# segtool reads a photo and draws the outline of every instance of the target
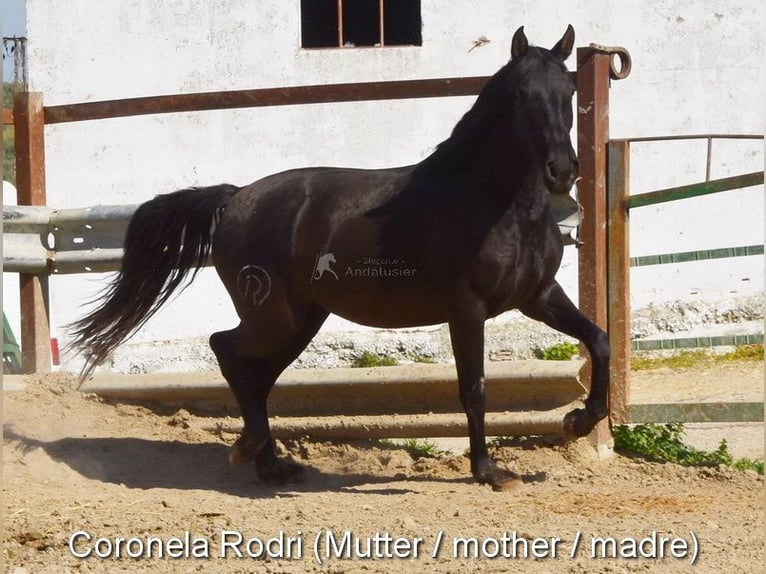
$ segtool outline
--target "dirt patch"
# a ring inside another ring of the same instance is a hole
[[[760,571],[763,563],[763,482],[759,476],[722,469],[692,469],[616,456],[601,462],[584,442],[565,444],[544,437],[519,440],[493,450],[496,459],[524,476],[524,484],[514,491],[497,493],[470,480],[469,462],[462,454],[416,459],[405,449],[375,443],[321,443],[303,439],[282,446],[292,457],[308,466],[304,482],[280,488],[257,483],[251,467],[227,465],[228,447],[236,437],[225,431],[236,419],[213,419],[182,411],[153,411],[141,406],[112,404],[78,393],[72,378],[50,375],[29,380],[25,391],[4,394],[3,486],[5,522],[5,572],[251,572],[577,572],[688,571],[694,553],[698,572]],[[76,558],[70,550],[70,539],[78,531],[74,551],[109,554],[108,558]],[[313,547],[319,543],[319,564]],[[122,557],[113,557],[119,545]]]

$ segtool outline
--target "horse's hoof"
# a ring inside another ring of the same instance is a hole
[[[496,465],[493,461],[490,466],[485,470],[477,473],[476,478],[482,484],[489,484],[495,492],[514,490],[522,484],[521,476],[514,472]]]
[[[578,438],[586,436],[592,431],[598,421],[589,414],[587,410],[581,408],[575,409],[566,414],[563,421],[562,431],[565,438]]]
[[[237,465],[253,461],[263,447],[264,441],[256,441],[249,437],[243,434],[237,440],[230,448],[229,457],[229,461],[230,465]]]
[[[504,470],[505,476],[496,477],[491,484],[492,490],[496,492],[505,492],[518,489],[523,484],[521,476],[511,471]]]
[[[303,466],[288,459],[278,458],[274,457],[264,461],[256,461],[256,472],[259,478],[264,481],[279,484],[283,484],[302,480],[306,471]]]

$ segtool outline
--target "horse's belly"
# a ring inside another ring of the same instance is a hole
[[[420,313],[414,314],[402,314],[396,310],[391,313],[370,313],[368,309],[358,313],[356,310],[340,311],[329,309],[333,313],[351,322],[370,327],[385,329],[410,328],[421,327],[435,325],[448,322],[446,318],[440,315]]]
[[[510,310],[519,308],[538,297],[539,293],[555,278],[555,271],[538,258],[534,257],[521,258],[512,266],[505,267],[502,272],[488,273],[475,278],[474,287],[477,297],[484,301],[488,317],[493,317]]]
[[[411,270],[398,267],[386,267],[381,265],[338,268],[337,278],[326,273],[311,286],[311,299],[329,311],[355,323],[380,328],[391,328],[412,327],[442,323],[447,321],[444,303],[436,293],[415,279]]]

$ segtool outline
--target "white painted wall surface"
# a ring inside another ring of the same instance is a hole
[[[744,0],[589,1],[422,0],[423,47],[304,50],[300,48],[299,0],[137,0],[114,2],[27,0],[27,23],[30,90],[43,92],[46,105],[163,94],[329,83],[491,74],[508,60],[511,35],[522,24],[532,42],[550,47],[571,22],[577,31],[577,46],[594,43],[626,46],[634,57],[631,77],[612,84],[611,135],[617,137],[709,132],[762,134],[764,126],[763,57],[764,5]],[[46,128],[47,191],[50,206],[64,207],[141,202],[181,187],[229,182],[241,185],[282,169],[314,165],[380,167],[416,163],[447,135],[474,98],[306,106],[152,116],[54,125]],[[645,208],[632,216],[633,255],[763,242],[763,188],[668,206]],[[718,299],[763,291],[763,260],[759,256],[712,263],[646,268],[633,272],[633,304],[638,306],[678,298]],[[136,340],[150,341],[199,336],[237,323],[228,298],[211,269],[200,274],[196,283],[147,324]],[[653,149],[636,146],[634,192],[696,181],[704,174],[704,151],[699,144],[675,144]],[[62,326],[80,315],[107,276],[52,277],[53,336],[66,340]],[[763,169],[763,144],[758,142],[715,147],[713,177]],[[576,299],[576,251],[570,247],[558,278]],[[469,52],[474,40],[483,34],[492,42]],[[341,321],[332,320],[326,329],[350,328]]]

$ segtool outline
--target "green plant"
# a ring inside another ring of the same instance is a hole
[[[385,355],[381,355],[367,351],[365,351],[354,358],[352,362],[352,367],[359,368],[379,367],[388,366],[394,366],[398,365],[398,361],[393,357]]]
[[[690,368],[700,364],[708,360],[710,355],[704,351],[698,350],[686,351],[663,357],[645,357],[637,356],[631,357],[631,370],[640,371],[661,368],[669,368],[673,369],[686,368]]]
[[[737,460],[731,465],[734,469],[742,471],[751,470],[756,472],[761,475],[764,475],[764,461],[760,460],[753,460],[745,458],[740,458],[742,459]]]
[[[390,439],[380,439],[378,442],[382,445],[392,448],[402,448],[407,451],[414,460],[418,460],[421,458],[436,458],[448,454],[448,452],[439,448],[436,444],[430,441],[422,439],[405,439],[394,441]]]
[[[677,369],[682,368],[690,368],[701,365],[710,364],[718,364],[736,361],[764,361],[764,345],[758,344],[737,346],[734,350],[723,354],[717,354],[704,350],[699,349],[679,352],[669,356],[660,357],[632,356],[631,361],[631,369],[636,371],[663,368]]]
[[[763,474],[763,462],[746,459],[734,460],[729,450],[725,439],[721,440],[717,449],[709,452],[700,450],[685,444],[683,440],[685,433],[683,424],[679,423],[656,424],[649,423],[634,426],[618,425],[613,428],[613,433],[616,449],[629,451],[653,460],[671,462],[687,466],[715,466],[724,465],[743,470],[751,469]]]
[[[551,360],[566,361],[579,354],[579,348],[576,344],[569,342],[562,342],[553,345],[545,349],[537,349],[535,352],[535,356],[540,359],[547,360]]]

